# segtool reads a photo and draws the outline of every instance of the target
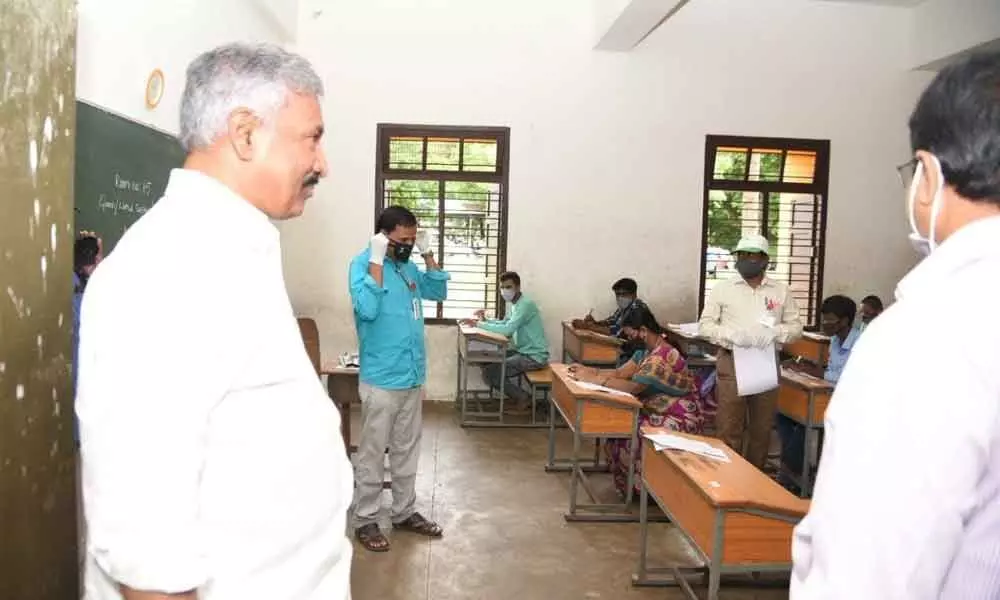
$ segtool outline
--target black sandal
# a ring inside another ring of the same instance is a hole
[[[387,552],[390,548],[389,542],[382,533],[377,524],[373,523],[356,528],[355,536],[365,549],[374,552]]]
[[[439,538],[443,536],[443,529],[437,524],[425,518],[419,513],[415,512],[405,520],[398,523],[393,523],[393,528],[403,531],[406,531],[433,538]]]

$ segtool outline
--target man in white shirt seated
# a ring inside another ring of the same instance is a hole
[[[322,147],[321,82],[305,59],[274,46],[233,44],[203,54],[190,65],[181,105],[180,140],[189,153],[183,169],[173,170],[163,197],[126,234],[90,279],[81,312],[78,397],[87,539],[85,599],[99,600],[348,600],[352,547],[344,534],[354,481],[341,436],[339,414],[327,396],[306,353],[284,285],[278,231],[270,221],[297,217],[328,167]]]
[[[895,303],[869,325],[855,346],[826,413],[824,453],[808,515],[794,530],[791,596],[792,600],[994,600],[1000,597],[1000,323],[995,316],[1000,289],[1000,87],[1000,51],[970,56],[944,68],[922,95],[908,122],[913,159],[898,169],[906,190],[911,243],[925,257],[897,286]]]

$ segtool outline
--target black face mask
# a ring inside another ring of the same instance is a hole
[[[745,279],[753,279],[761,275],[766,269],[768,264],[767,260],[748,258],[741,258],[736,261],[735,266],[740,275]]]
[[[388,245],[390,257],[395,261],[404,263],[410,260],[414,245],[401,243],[390,240],[389,247]]]

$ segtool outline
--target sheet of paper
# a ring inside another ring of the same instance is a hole
[[[776,354],[773,342],[764,348],[748,348],[737,346],[733,347],[733,356],[738,395],[743,396],[756,394],[772,390],[778,387]]]
[[[583,388],[592,391],[599,391],[616,395],[632,397],[629,393],[607,387],[601,385],[583,381],[577,381],[574,383]]]
[[[671,324],[670,327],[676,328],[681,334],[687,336],[692,337],[696,337],[699,332],[699,323],[695,322],[696,323],[691,323]]]
[[[727,462],[731,462],[727,454],[722,450],[702,441],[669,434],[658,433],[643,436],[653,442],[657,451],[661,451],[667,449],[676,449]]]

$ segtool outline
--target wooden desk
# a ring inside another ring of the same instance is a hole
[[[717,361],[715,356],[719,348],[708,339],[684,330],[679,324],[668,324],[665,328],[666,339],[683,354],[687,357],[688,366],[693,367],[715,366]]]
[[[484,391],[469,389],[469,367],[496,364],[501,364],[501,383],[506,381],[505,361],[509,341],[505,336],[485,331],[479,328],[460,326],[458,335],[457,370],[457,382],[456,403],[460,413],[460,426],[486,427],[505,426],[503,410],[504,393],[502,387],[495,396],[492,389]],[[484,403],[489,404],[498,400],[498,408],[494,411],[483,407]],[[470,410],[469,403],[475,403],[475,411]]]
[[[824,380],[783,367],[781,371],[778,401],[778,412],[798,422],[806,428],[803,454],[802,473],[785,472],[798,484],[802,497],[808,497],[811,493],[813,475],[816,470],[809,459],[810,451],[819,430],[823,428],[825,413],[830,401],[834,388],[832,384]]]
[[[322,365],[320,371],[321,375],[326,375],[328,395],[338,408],[341,418],[341,426],[345,447],[349,455],[357,450],[357,446],[351,446],[351,432],[350,407],[352,403],[360,403],[359,390],[359,369],[355,367],[340,367],[337,362],[330,362]]]
[[[821,367],[825,368],[828,362],[830,338],[816,333],[805,332],[802,337],[797,340],[783,346],[782,352],[789,355],[807,360]]]
[[[566,363],[574,362],[589,366],[600,367],[613,367],[617,366],[621,346],[623,342],[618,338],[590,331],[573,328],[571,322],[563,322],[563,359]]]
[[[692,598],[698,599],[688,580],[692,575],[708,575],[708,600],[717,600],[722,573],[756,573],[768,571],[791,571],[791,531],[808,510],[809,502],[794,496],[717,439],[683,434],[659,428],[643,427],[643,433],[662,432],[704,441],[725,451],[731,462],[724,462],[678,450],[656,451],[652,442],[642,439],[643,472],[640,499],[640,556],[638,573],[632,577],[636,586],[678,585]],[[702,559],[703,564],[695,567],[674,565],[663,568],[650,568],[647,563],[648,511],[649,495],[670,518],[679,531]],[[670,575],[651,579],[651,574]]]
[[[635,456],[638,450],[637,435],[639,411],[643,405],[634,396],[584,389],[570,374],[566,364],[551,364],[553,377],[550,407],[548,450],[546,470],[550,472],[568,470],[571,474],[569,497],[569,512],[565,516],[566,521],[635,521],[636,517],[629,512],[634,481],[634,470],[631,459],[627,482],[628,490],[624,504],[603,504],[598,502],[580,460],[580,451],[584,439],[628,439],[630,444],[630,456]],[[565,421],[573,436],[573,453],[569,459],[555,459],[555,425],[557,412]],[[580,484],[590,498],[592,503],[578,504],[577,495]],[[591,470],[601,470],[599,454],[595,454],[594,463],[590,466]],[[577,514],[586,510],[591,514]]]

